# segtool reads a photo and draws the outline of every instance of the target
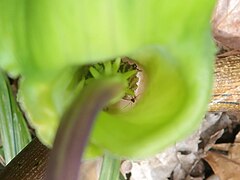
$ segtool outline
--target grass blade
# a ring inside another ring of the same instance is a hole
[[[104,156],[102,166],[99,180],[119,180],[120,172],[120,168],[121,160],[118,158],[114,156],[108,152],[106,152]]]
[[[31,138],[29,131],[24,118],[17,104],[14,96],[11,90],[11,88],[7,78],[4,73],[0,70],[0,132],[3,144],[4,157],[7,165],[8,161],[9,162],[30,142]]]

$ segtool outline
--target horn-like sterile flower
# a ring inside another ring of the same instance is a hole
[[[91,136],[87,151],[87,155],[91,157],[99,154],[105,149],[122,156],[133,157],[144,157],[158,152],[163,148],[186,136],[198,125],[206,110],[211,90],[213,63],[215,48],[212,41],[209,21],[212,9],[215,1],[209,0],[151,0],[47,0],[36,1],[0,0],[0,67],[7,71],[12,76],[21,76],[18,98],[38,136],[46,145],[51,146],[61,117],[63,113],[78,92],[93,79],[108,77],[119,78],[125,84],[125,89],[121,97],[117,97],[99,114]]]

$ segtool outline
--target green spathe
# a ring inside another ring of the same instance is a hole
[[[179,1],[175,0],[170,2],[167,0],[93,0],[53,0],[29,1],[7,0],[1,0],[0,5],[0,26],[1,50],[4,51],[1,55],[1,64],[15,72],[20,71],[31,74],[37,70],[41,70],[45,72],[49,69],[58,69],[69,65],[82,64],[104,60],[131,53],[137,49],[147,45],[158,44],[165,46],[176,46],[178,47],[187,42],[191,46],[193,45],[201,51],[199,41],[203,40],[204,33],[209,30],[209,20],[212,7],[215,1],[211,0],[189,0]]]
[[[135,107],[128,112],[115,114],[103,112],[99,115],[90,141],[89,156],[102,149],[107,149],[114,153],[122,156],[139,157],[147,156],[157,152],[168,145],[188,134],[197,126],[205,111],[210,94],[212,79],[212,68],[215,49],[210,34],[210,15],[215,1],[203,0],[174,0],[170,2],[166,0],[94,0],[51,0],[33,1],[1,0],[0,5],[0,66],[13,75],[22,74],[20,88],[19,99],[39,137],[46,144],[51,145],[61,116],[74,96],[81,88],[81,84],[72,86],[76,73],[75,67],[81,65],[108,60],[120,56],[126,55],[138,61],[144,68],[146,75],[146,87],[141,99]]]

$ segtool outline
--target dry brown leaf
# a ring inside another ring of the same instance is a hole
[[[236,136],[234,144],[229,148],[229,152],[228,157],[236,162],[240,163],[240,142],[239,144],[240,138],[240,131]]]
[[[228,152],[228,155],[224,157],[228,158],[228,159],[240,164],[240,142],[239,144],[240,138],[240,132],[236,135],[235,142],[233,144],[229,143],[216,144],[212,146],[212,149],[217,150]]]
[[[240,143],[236,143],[232,144],[228,143],[225,143],[221,144],[215,144],[212,148],[212,149],[217,150],[228,152],[227,158],[229,158],[229,159],[234,161],[238,163],[240,163]]]
[[[216,175],[219,176],[221,180],[239,180],[240,176],[240,164],[228,158],[228,157],[221,154],[209,151],[204,159],[209,163],[213,170]]]
[[[240,49],[240,15],[239,17],[240,11],[240,0],[218,0],[218,2],[215,11],[213,15],[212,23],[213,29],[213,33],[214,37],[219,44],[228,48],[233,49]]]
[[[230,148],[228,157],[236,162],[238,162],[240,165],[240,143],[234,143],[232,147],[231,145],[231,148]]]
[[[235,143],[240,143],[240,132],[236,135],[235,139]],[[239,119],[240,119],[240,118],[239,117]]]
[[[205,152],[212,148],[218,139],[223,135],[224,131],[224,129],[217,131],[216,133],[210,136],[209,140],[204,149]]]
[[[212,147],[212,149],[222,151],[226,151],[227,153],[230,149],[232,145],[233,144],[227,143],[222,143],[220,144],[214,144]]]
[[[102,160],[101,158],[94,160],[90,160],[84,161],[81,165],[80,180],[98,180],[101,166]]]

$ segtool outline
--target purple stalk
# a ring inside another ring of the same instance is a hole
[[[122,85],[118,82],[111,80],[96,80],[89,85],[84,88],[82,92],[78,95],[73,103],[63,117],[60,124],[51,153],[49,162],[47,172],[46,180],[77,180],[79,176],[81,160],[86,145],[92,128],[97,115],[110,100],[115,97],[120,93],[122,89]]]

